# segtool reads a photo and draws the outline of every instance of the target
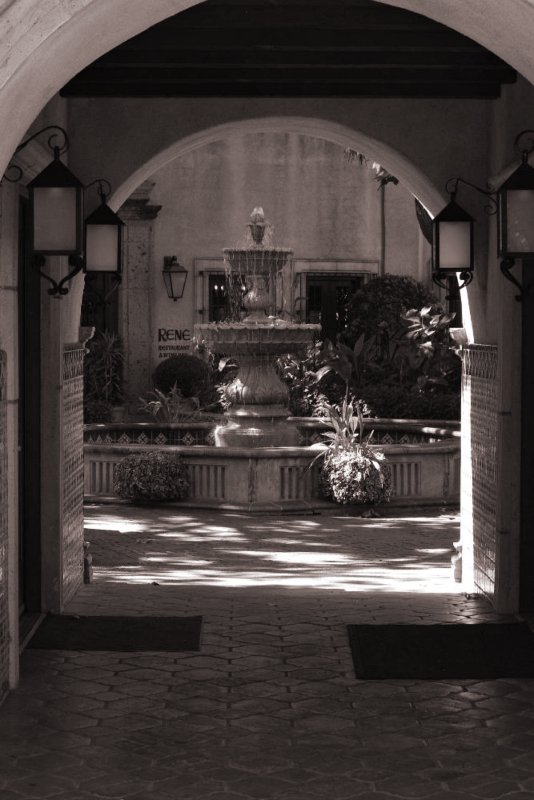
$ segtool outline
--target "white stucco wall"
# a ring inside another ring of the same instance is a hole
[[[139,100],[77,99],[70,103],[69,129],[72,134],[71,164],[75,172],[87,182],[97,174],[105,174],[111,181],[115,190],[113,202],[117,208],[139,183],[181,155],[237,132],[293,132],[323,138],[342,147],[351,146],[377,161],[399,178],[403,186],[417,196],[432,213],[437,213],[446,203],[445,182],[456,174],[470,174],[473,181],[484,182],[487,176],[488,125],[492,105],[487,101],[380,100],[280,99],[213,99]],[[474,339],[483,341],[487,334],[481,289],[474,284],[469,291],[471,310],[465,317],[472,322],[470,333]],[[482,235],[477,252],[479,278],[484,278],[486,262],[486,238]],[[467,209],[477,214],[477,201],[468,196],[464,203]],[[483,232],[488,222],[483,216],[479,225]]]
[[[268,131],[261,133],[237,133],[186,153],[152,175],[151,203],[163,206],[154,223],[152,278],[153,362],[157,360],[159,352],[158,332],[160,328],[192,331],[195,322],[206,320],[197,313],[201,283],[196,274],[208,260],[222,259],[222,248],[243,245],[250,214],[254,207],[263,206],[268,221],[274,226],[273,245],[292,248],[295,260],[314,260],[316,271],[336,270],[339,262],[359,262],[357,269],[377,273],[380,264],[382,231],[381,193],[372,168],[346,160],[342,147],[326,140],[292,132]],[[412,194],[399,185],[388,187],[385,240],[387,247],[384,269],[388,272],[418,276],[419,232]],[[174,303],[167,298],[161,277],[163,257],[174,254],[190,272],[183,299]],[[284,297],[280,299],[288,311],[292,311],[296,292],[288,264],[284,277]],[[430,274],[422,276],[429,284]]]

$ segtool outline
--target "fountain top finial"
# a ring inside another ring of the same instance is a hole
[[[268,224],[265,220],[264,212],[262,207],[255,207],[250,216],[250,221],[248,224],[253,239],[256,245],[262,245],[266,229]]]

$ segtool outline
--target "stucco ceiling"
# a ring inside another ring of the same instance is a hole
[[[64,96],[171,97],[187,96],[380,97],[494,98],[500,95],[501,84],[515,82],[516,72],[488,50],[455,31],[418,14],[366,0],[208,0],[158,24],[106,54],[78,74],[61,90]]]

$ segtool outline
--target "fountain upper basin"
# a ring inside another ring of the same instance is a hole
[[[320,333],[320,326],[315,324],[299,324],[286,322],[278,319],[266,318],[265,322],[261,321],[249,322],[209,323],[197,324],[195,330],[213,350],[232,356],[243,355],[257,355],[260,359],[263,354],[273,356],[303,350],[312,343],[314,337]]]

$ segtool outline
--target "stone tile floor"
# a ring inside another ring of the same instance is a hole
[[[475,622],[499,619],[482,598],[466,598],[451,581],[450,562],[453,541],[458,537],[458,519],[449,513],[430,513],[372,519],[325,516],[266,518],[235,514],[142,510],[124,506],[88,507],[87,530],[95,565],[94,583],[81,589],[67,610],[79,614],[203,614],[202,651],[182,653],[142,653],[27,651],[23,655],[21,684],[0,709],[0,800],[28,798],[135,800],[281,800],[432,798],[436,800],[534,799],[534,680],[360,681],[354,676],[346,632],[347,622]]]

